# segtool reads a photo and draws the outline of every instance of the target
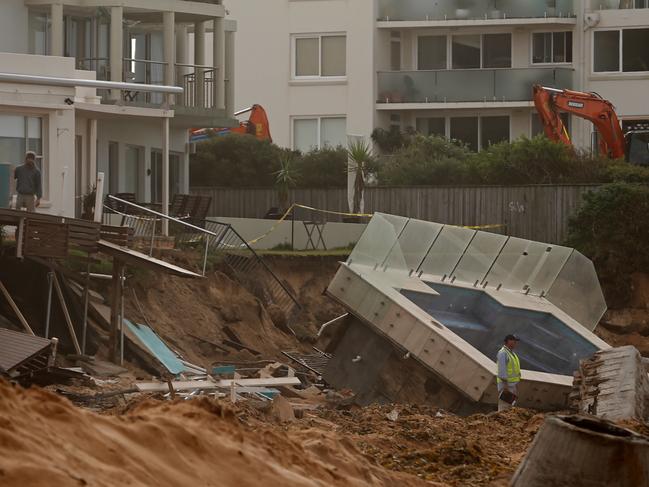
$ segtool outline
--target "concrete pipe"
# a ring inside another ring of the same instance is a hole
[[[634,487],[649,486],[649,438],[616,426],[612,423],[592,416],[551,416],[546,419],[544,424],[538,433],[528,453],[516,472],[510,485],[514,487],[556,487],[563,486],[580,487]]]

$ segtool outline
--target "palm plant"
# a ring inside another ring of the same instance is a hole
[[[373,152],[369,143],[364,138],[358,138],[348,143],[347,152],[350,163],[349,172],[355,172],[354,184],[353,203],[353,213],[360,213],[361,209],[361,204],[365,187],[365,180],[370,171],[371,166],[374,160]]]
[[[272,174],[276,175],[275,182],[278,193],[278,198],[281,210],[284,210],[288,208],[289,204],[289,190],[295,185],[297,174],[292,154],[288,153],[281,157],[279,161],[280,165],[280,169]]]

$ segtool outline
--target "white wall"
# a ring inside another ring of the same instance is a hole
[[[236,83],[235,107],[245,107],[259,102],[268,112],[273,140],[281,146],[291,146],[291,116],[326,116],[345,115],[347,119],[347,133],[369,135],[374,125],[374,70],[373,47],[375,27],[374,0],[246,0],[226,0],[226,7],[238,23],[235,71]],[[318,81],[308,82],[291,80],[291,34],[328,33],[343,32],[347,34],[347,80],[343,82]]]

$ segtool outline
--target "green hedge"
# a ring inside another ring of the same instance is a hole
[[[618,182],[604,185],[595,191],[588,192],[584,197],[584,203],[569,222],[569,233],[566,244],[579,250],[593,261],[606,291],[609,306],[625,306],[631,293],[631,274],[635,272],[649,273],[649,253],[646,248],[649,243],[649,187],[643,184]]]

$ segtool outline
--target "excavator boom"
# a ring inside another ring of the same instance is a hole
[[[612,158],[624,158],[626,145],[620,122],[613,106],[610,102],[593,93],[587,93],[569,90],[562,90],[535,85],[533,89],[534,101],[537,111],[542,122],[546,136],[551,140],[573,146],[570,138],[560,116],[561,112],[571,113],[592,122],[599,134],[599,148],[602,155]]]
[[[272,142],[268,118],[265,110],[261,105],[255,104],[248,108],[238,111],[233,115],[240,116],[246,113],[250,113],[248,120],[242,121],[238,127],[230,128],[210,128],[192,129],[190,132],[190,142],[196,142],[207,139],[212,135],[243,134],[253,135],[260,140],[265,140]]]

